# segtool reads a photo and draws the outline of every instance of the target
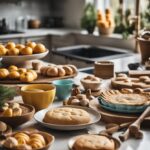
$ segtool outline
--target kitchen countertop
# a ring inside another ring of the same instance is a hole
[[[104,129],[105,125],[102,121],[101,123],[101,121],[96,124],[90,126],[89,128],[77,131],[61,131],[49,129],[41,126],[33,119],[33,120],[25,124],[18,128],[18,129],[22,129],[30,127],[33,127],[43,131],[45,131],[55,136],[55,141],[50,150],[68,150],[68,140],[74,136],[81,135],[81,134],[85,134],[89,131],[99,132],[100,131]],[[121,144],[121,146],[120,150],[149,150],[149,146],[148,148],[150,136],[150,129],[142,129],[144,135],[143,139],[140,140],[130,139],[125,142]],[[75,77],[75,83],[77,83],[78,85],[80,78],[81,78],[87,75],[88,74],[83,73],[79,73],[77,77]],[[50,107],[54,107],[61,106],[62,104],[62,102],[58,101],[54,101],[53,105]],[[114,137],[119,137],[117,136],[121,133],[119,132],[115,134],[114,133]]]
[[[0,40],[3,39],[19,38],[33,37],[42,36],[56,35],[61,36],[74,33],[78,34],[87,35],[87,34],[92,36],[94,35],[95,36],[99,36],[99,32],[97,30],[92,34],[88,34],[86,30],[79,29],[69,28],[41,28],[37,29],[27,29],[22,33],[10,34],[6,34],[0,35]],[[101,35],[101,37],[114,38],[118,39],[122,39],[122,35],[120,34],[110,34],[112,35],[107,36],[109,35]],[[133,36],[130,36],[129,39],[133,39]]]
[[[64,29],[66,28],[58,29],[51,29],[42,28],[38,29],[28,29],[23,32],[25,33],[10,34],[0,35],[0,39],[5,39],[16,38],[20,38],[33,37],[42,36],[57,35],[61,36],[72,33],[80,33],[83,31],[76,29]]]

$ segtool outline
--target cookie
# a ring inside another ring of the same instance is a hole
[[[64,125],[72,125],[85,124],[90,122],[90,117],[89,113],[84,110],[77,108],[65,107],[61,107],[63,108],[57,108],[50,110],[46,113],[44,118],[43,121],[47,123],[53,124]]]
[[[78,137],[73,145],[73,150],[115,150],[115,143],[113,139],[109,139],[108,137],[100,135],[82,135]]]
[[[147,76],[141,76],[139,77],[140,81],[150,80],[150,78]]]

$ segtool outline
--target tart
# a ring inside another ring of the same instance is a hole
[[[135,92],[131,93],[130,92],[128,93],[123,93],[117,90],[108,90],[110,91],[106,91],[101,94],[101,98],[106,102],[108,103],[115,104],[128,105],[133,106],[148,105],[150,102],[150,95],[147,93],[148,94],[144,93],[133,93]]]

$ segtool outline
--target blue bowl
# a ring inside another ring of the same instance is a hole
[[[69,98],[67,97],[70,97],[72,89],[74,82],[73,80],[69,79],[64,79],[62,80],[57,80],[53,81],[53,83],[56,87],[56,95],[58,100],[65,100]]]

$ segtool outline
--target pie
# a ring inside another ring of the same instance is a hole
[[[64,125],[74,125],[85,124],[90,122],[90,117],[89,113],[82,109],[69,107],[63,107],[61,108],[55,108],[51,110],[50,110],[46,113],[44,118],[43,121],[47,123],[53,124]]]
[[[78,137],[73,145],[73,150],[115,150],[115,143],[113,139],[109,139],[108,137],[100,135],[82,135]]]
[[[132,92],[127,93],[123,93],[117,90],[108,90],[110,91],[106,91],[102,93],[101,92],[101,97],[105,102],[115,104],[129,105],[133,106],[148,105],[150,102],[150,95],[147,93],[148,94],[144,93],[133,93],[135,92],[131,93]]]

